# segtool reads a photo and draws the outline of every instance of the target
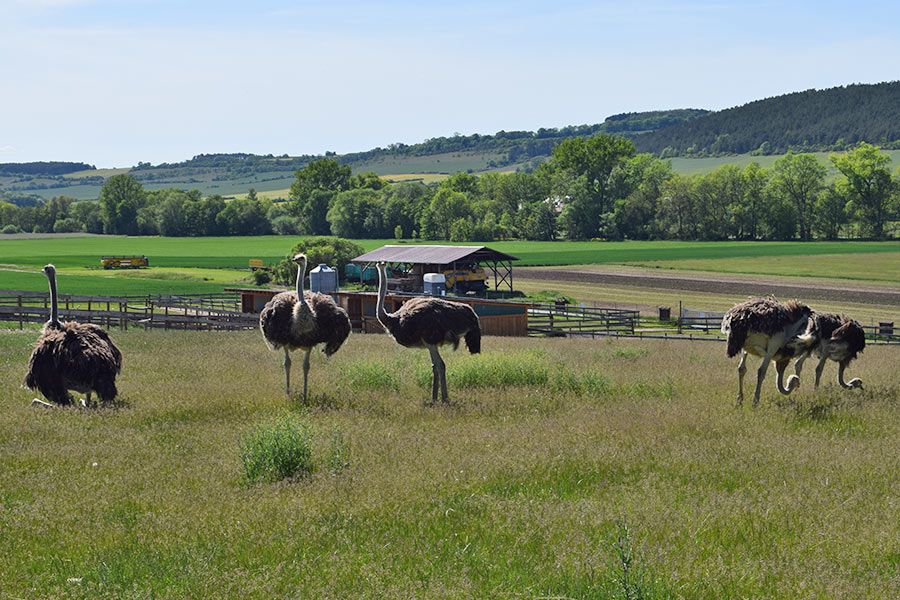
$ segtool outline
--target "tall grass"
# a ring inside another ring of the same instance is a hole
[[[309,426],[295,415],[289,414],[259,426],[242,440],[240,454],[246,480],[251,484],[263,481],[271,482],[294,477],[308,475],[313,471],[312,448],[312,434]]]

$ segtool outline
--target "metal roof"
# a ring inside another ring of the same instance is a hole
[[[351,262],[368,263],[381,261],[396,263],[431,264],[444,265],[466,260],[479,262],[484,261],[505,261],[518,260],[516,257],[482,246],[418,245],[414,246],[402,245],[387,245],[354,258]]]

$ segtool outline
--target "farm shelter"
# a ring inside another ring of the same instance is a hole
[[[423,275],[427,273],[455,273],[471,267],[480,267],[491,271],[492,277],[488,274],[488,281],[493,280],[493,289],[498,290],[502,287],[507,288],[509,292],[513,291],[512,261],[519,260],[515,257],[483,246],[411,245],[387,245],[354,258],[351,262],[364,265],[381,262],[404,267],[406,271],[412,273],[414,280],[414,289],[408,291],[421,291],[423,287]]]
[[[479,317],[483,334],[501,336],[528,336],[528,304],[470,297],[460,297],[453,299],[471,305]],[[338,304],[347,311],[354,331],[368,333],[382,333],[383,329],[376,317],[377,292],[338,291],[332,294]],[[229,288],[225,291],[240,293],[241,299],[241,312],[258,314],[269,300],[276,294],[287,290],[247,288]],[[386,297],[386,308],[390,313],[397,309],[407,300],[420,294],[390,293]]]

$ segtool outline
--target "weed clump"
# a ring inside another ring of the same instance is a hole
[[[543,385],[549,381],[549,368],[544,358],[538,353],[515,353],[503,355],[483,355],[466,359],[447,368],[448,384],[454,387],[493,387]],[[432,372],[430,364],[416,369],[416,381],[421,386],[426,387],[431,385]]]
[[[312,457],[312,433],[309,427],[295,415],[286,415],[259,427],[244,437],[242,441],[240,454],[246,479],[249,483],[272,482],[294,477],[300,477],[310,474],[314,468]]]
[[[369,362],[359,362],[349,366],[346,372],[348,382],[351,389],[355,391],[376,390],[391,390],[395,391],[399,390],[400,385],[400,381],[395,371],[389,366],[383,363]]]

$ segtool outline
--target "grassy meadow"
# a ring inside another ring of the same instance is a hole
[[[37,238],[0,237],[0,290],[44,291],[47,283],[39,268],[50,261],[60,269],[60,289],[65,293],[105,295],[128,294],[163,294],[220,292],[224,287],[251,285],[248,260],[257,257],[271,264],[285,256],[298,239],[287,235],[232,238],[180,238],[105,236],[49,236]],[[817,277],[833,281],[882,285],[897,284],[900,270],[900,242],[553,242],[499,241],[488,245],[519,258],[515,266],[592,266],[630,265],[658,269],[705,271],[758,275],[789,275],[797,279]],[[552,289],[582,301],[597,301],[636,305],[675,305],[680,300],[711,309],[734,303],[734,298],[726,295],[692,294],[676,290],[653,290],[561,282],[540,282],[518,279],[516,287],[530,294]],[[151,269],[103,271],[99,266],[100,256],[108,254],[145,254],[150,257]],[[833,308],[877,319],[896,313],[877,306],[862,314],[858,307],[842,303]],[[397,244],[397,240],[356,240],[366,251],[388,244]],[[407,239],[403,244],[427,243]]]
[[[486,338],[482,356],[445,352],[453,407],[425,407],[430,371],[426,352],[402,349],[384,335],[356,335],[330,360],[315,352],[311,374],[312,399],[306,407],[284,398],[280,354],[268,351],[256,332],[230,333],[115,331],[125,357],[120,406],[98,410],[30,408],[31,392],[18,388],[35,333],[0,333],[0,387],[6,394],[0,425],[0,550],[4,559],[0,597],[128,597],[705,598],[898,597],[900,593],[900,426],[896,369],[900,347],[870,347],[850,370],[865,381],[865,390],[842,391],[835,383],[835,364],[827,366],[825,387],[814,395],[809,374],[791,398],[778,396],[770,379],[759,408],[735,408],[736,364],[726,359],[721,343]],[[305,445],[299,477],[251,482],[247,454],[265,441],[265,426],[289,418]]]

